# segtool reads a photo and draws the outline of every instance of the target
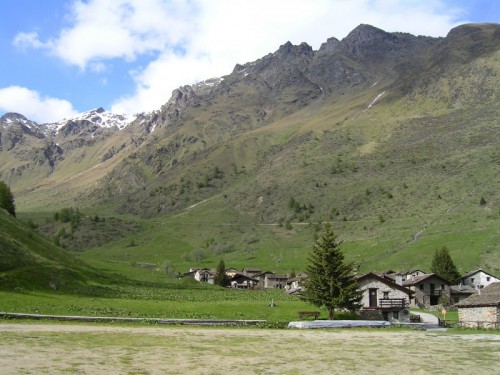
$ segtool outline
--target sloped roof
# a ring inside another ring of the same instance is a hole
[[[355,278],[359,281],[372,278],[384,283],[394,289],[397,289],[409,295],[415,294],[414,293],[414,291],[410,290],[410,289],[396,283],[390,279],[375,273],[371,272]]]
[[[463,279],[471,276],[480,272],[482,272],[487,275],[491,276],[495,278],[497,278],[497,277],[487,272],[480,268],[478,269],[467,273],[461,277]]]
[[[243,273],[236,273],[231,279],[231,281],[235,281],[244,279],[256,282],[257,284],[259,281],[259,280],[252,277]]]
[[[244,268],[242,271],[242,273],[259,273],[263,272],[262,269],[258,268]]]
[[[308,279],[308,275],[304,274],[300,274],[293,278],[289,278],[287,282],[287,283],[291,283],[295,281],[302,281],[306,279]]]
[[[473,295],[459,302],[454,306],[461,307],[479,307],[496,306],[500,306],[500,282],[496,282],[491,284],[484,288],[480,289],[480,294]]]
[[[467,285],[453,285],[451,286],[450,287],[450,293],[453,294],[466,294],[470,295],[476,293],[477,293],[477,291],[473,286]]]
[[[416,272],[420,272],[424,274],[425,274],[427,273],[419,269],[412,269],[407,271],[406,271],[402,274],[405,275],[409,275]]]
[[[417,285],[433,277],[435,277],[439,279],[446,284],[449,285],[450,283],[446,280],[440,276],[434,273],[429,273],[431,274],[427,274],[413,278],[404,282],[403,283],[404,286],[410,286]]]
[[[266,274],[270,274],[274,275],[274,272],[270,271],[263,271],[261,272],[260,272],[256,274],[252,274],[253,277],[259,277]]]
[[[280,279],[284,280],[282,279],[288,280],[288,276],[286,275],[273,274],[272,276],[268,277],[268,279]]]

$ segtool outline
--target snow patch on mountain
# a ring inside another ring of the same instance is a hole
[[[120,130],[121,130],[134,121],[139,116],[135,115],[125,115],[108,112],[102,108],[99,108],[84,112],[70,118],[64,119],[55,123],[43,124],[43,127],[49,131],[58,133],[57,132],[70,121],[76,122],[81,121],[87,121],[104,128],[111,128],[116,126]]]
[[[36,130],[37,126],[39,125],[35,122],[28,119],[24,116],[20,114],[11,112],[7,113],[0,117],[0,123],[1,123],[8,126],[16,123],[21,124],[25,126],[31,130]]]
[[[371,108],[385,93],[385,91],[383,92],[378,95],[377,96],[369,105],[363,112],[364,112]]]

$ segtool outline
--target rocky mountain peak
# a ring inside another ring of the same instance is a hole
[[[347,52],[359,57],[376,52],[374,49],[378,49],[380,53],[385,51],[380,51],[381,47],[388,46],[385,48],[390,48],[388,45],[393,43],[397,40],[397,36],[370,25],[361,24],[348,34],[342,41],[343,46]]]
[[[32,131],[36,131],[38,126],[38,124],[34,121],[28,119],[23,115],[18,113],[10,112],[9,112],[0,117],[0,124],[5,124],[3,125],[9,126],[12,124],[18,124],[27,131],[31,132]]]
[[[324,52],[332,52],[334,51],[340,46],[341,42],[337,39],[334,37],[330,37],[332,38],[328,38],[326,42],[322,43],[319,49],[319,51]]]
[[[21,114],[13,112],[9,112],[0,117],[0,121],[5,122],[24,122],[29,120],[24,116]]]
[[[135,115],[128,115],[116,114],[106,111],[104,108],[100,107],[95,109],[81,113],[69,118],[53,123],[43,124],[42,126],[46,131],[53,132],[57,132],[68,125],[71,124],[70,128],[77,128],[86,125],[96,126],[99,128],[111,128],[115,127],[121,130],[134,121],[138,117]]]
[[[294,55],[296,56],[306,54],[306,55],[314,53],[313,52],[313,50],[311,46],[304,42],[297,46],[294,45],[289,41],[283,45],[282,44],[276,52],[276,55],[278,55],[282,57],[286,57],[289,55]]]

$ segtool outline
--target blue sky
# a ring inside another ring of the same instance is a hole
[[[316,49],[329,37],[341,39],[362,22],[389,31],[401,31],[419,35],[445,36],[451,28],[466,22],[500,22],[500,0],[224,0],[0,0],[1,7],[0,20],[0,115],[6,112],[18,112],[40,123],[60,120],[77,113],[100,107],[119,113],[135,113],[159,109],[169,98],[172,91],[179,86],[230,73],[235,64],[253,61],[275,50],[287,41],[297,44],[306,42]]]

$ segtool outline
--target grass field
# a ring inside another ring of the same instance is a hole
[[[235,372],[239,374],[389,374],[397,373],[428,374],[490,374],[497,373],[500,360],[500,335],[431,333],[419,331],[385,329],[291,330],[215,328],[120,326],[101,325],[19,324],[0,322],[0,365],[3,374],[65,374],[69,373],[88,374],[104,373],[109,374],[218,374]]]
[[[328,316],[325,309],[317,309],[313,306],[295,297],[287,295],[284,291],[258,291],[226,290],[214,287],[205,287],[194,284],[186,286],[168,287],[150,286],[146,287],[136,286],[115,286],[82,288],[70,295],[51,292],[30,292],[22,293],[0,292],[0,311],[11,312],[64,315],[104,316],[123,317],[193,319],[206,319],[267,320],[270,324],[287,322],[297,319],[297,312],[304,310],[316,310],[321,312],[323,317]],[[268,306],[273,302],[275,307]]]

